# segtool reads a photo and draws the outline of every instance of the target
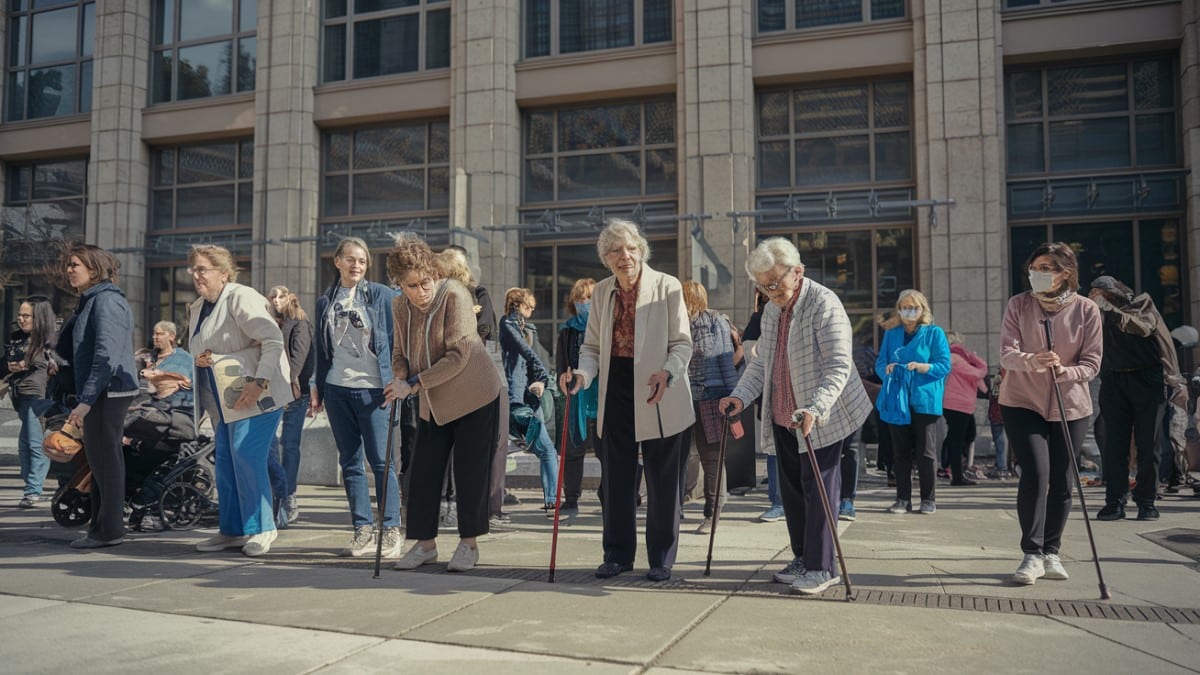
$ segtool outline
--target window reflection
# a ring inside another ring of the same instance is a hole
[[[321,82],[329,82],[445,68],[450,66],[450,12],[446,2],[439,0],[357,0],[350,4],[343,0],[324,0]]]
[[[8,13],[6,94],[5,99],[5,121],[13,121],[67,115],[90,111],[94,44],[95,3],[78,0],[56,0],[52,2],[15,2],[10,4]]]

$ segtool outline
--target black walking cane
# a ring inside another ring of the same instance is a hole
[[[388,491],[386,486],[390,479],[391,468],[393,461],[393,435],[397,420],[397,410],[400,399],[395,399],[390,406],[386,443],[384,485],[376,488],[379,492],[379,498],[377,546],[373,579],[378,579],[380,574],[382,551],[382,541],[384,537],[384,516]]]
[[[714,505],[713,516],[710,533],[704,577],[708,577],[711,573],[711,566],[715,535],[719,520],[723,491],[723,476],[727,442],[731,423],[729,415],[722,410],[722,427],[718,460],[717,493]]]
[[[562,421],[562,429],[557,480],[556,495],[554,510],[554,516],[551,554],[550,558],[548,582],[553,584],[555,580],[556,558],[559,525],[560,507],[562,499],[563,484],[565,468],[566,451],[570,418],[570,411],[571,393],[567,390]]]
[[[1100,592],[1100,599],[1105,600],[1112,599],[1104,580],[1087,509],[1072,437],[1065,416],[1065,410],[1060,387],[1053,368],[1049,368],[1056,398],[1063,433],[1071,463],[1075,482],[1079,496],[1086,529],[1096,570]],[[1043,324],[1046,340],[1047,349],[1053,352],[1053,344],[1051,319],[1043,319]]]
[[[808,435],[804,434],[800,428],[796,430],[803,438],[806,445],[816,485],[820,494],[821,503],[834,544],[843,582],[846,589],[846,598],[848,602],[854,600],[850,579],[847,570],[837,531],[837,522],[832,512],[820,469],[811,440]]]

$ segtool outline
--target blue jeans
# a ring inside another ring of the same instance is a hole
[[[294,494],[297,488],[298,473],[301,459],[301,440],[304,422],[308,406],[308,396],[303,396],[285,406],[280,426],[280,436],[271,438],[272,484],[278,499],[284,499]],[[279,471],[279,478],[274,474]]]
[[[998,471],[1007,471],[1007,446],[1004,427],[1003,423],[991,423],[990,425],[995,453],[995,465]]]
[[[782,501],[780,492],[777,455],[772,454],[767,454],[766,463],[768,483],[768,492],[769,502],[771,507],[782,507]]]
[[[276,529],[273,515],[271,486],[267,469],[270,439],[275,433],[283,411],[278,410],[230,423],[215,421],[216,481],[218,490],[220,534],[230,536],[254,535]]]
[[[533,444],[527,449],[540,460],[540,475],[544,496],[544,504],[554,504],[556,498],[558,467],[558,455],[550,438],[545,423],[540,423],[540,432],[535,438]],[[538,408],[537,413],[538,420],[543,420],[542,411]]]
[[[385,483],[385,470],[388,417],[388,411],[381,407],[384,403],[383,389],[349,388],[327,384],[323,402],[338,451],[344,486],[350,508],[353,528],[372,526],[373,520],[364,460],[370,465],[375,479],[377,498],[381,495],[379,486],[386,484],[386,501],[383,526],[389,528],[400,526],[400,503],[398,483],[394,469],[396,457],[386,471],[387,478]]]
[[[18,440],[20,474],[24,482],[24,496],[41,496],[44,482],[50,466],[50,461],[43,451],[43,431],[41,423],[34,409],[34,404],[42,399],[35,396],[18,396],[13,403],[21,424]]]

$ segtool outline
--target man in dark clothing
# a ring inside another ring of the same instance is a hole
[[[1124,507],[1129,490],[1128,473],[1131,435],[1137,450],[1137,475],[1132,497],[1138,508],[1137,520],[1157,520],[1159,515],[1155,505],[1159,459],[1158,446],[1167,399],[1185,394],[1179,376],[1175,353],[1163,319],[1148,294],[1135,295],[1127,286],[1108,275],[1094,279],[1089,296],[1102,311],[1104,349],[1100,372],[1101,385],[1099,398],[1106,434],[1103,456],[1103,471],[1106,488],[1106,503],[1096,517],[1103,522],[1125,518]]]

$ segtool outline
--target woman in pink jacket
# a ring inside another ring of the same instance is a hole
[[[1021,468],[1017,499],[1023,559],[1013,577],[1014,584],[1031,585],[1039,578],[1066,580],[1067,574],[1059,558],[1061,540],[1070,509],[1071,461],[1053,386],[1059,382],[1065,416],[1074,448],[1083,441],[1092,410],[1088,384],[1098,373],[1103,351],[1101,314],[1095,303],[1078,294],[1078,266],[1076,256],[1067,243],[1044,243],[1035,249],[1026,263],[1031,290],[1012,297],[1006,307],[1001,332],[1001,363],[1007,372],[1000,389],[999,404],[1010,446]],[[1053,345],[1047,345],[1046,321],[1051,329]]]
[[[962,335],[956,331],[947,331],[947,337],[951,354],[951,371],[946,381],[943,397],[943,415],[947,424],[947,433],[942,446],[942,461],[948,464],[952,477],[951,485],[960,486],[976,485],[976,481],[964,477],[963,457],[969,443],[974,440],[975,422],[974,415],[977,391],[988,369],[986,361],[965,347]]]

